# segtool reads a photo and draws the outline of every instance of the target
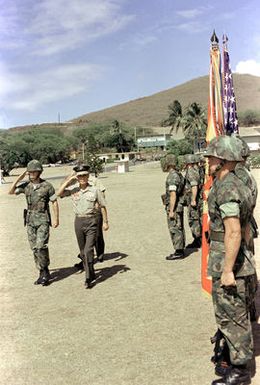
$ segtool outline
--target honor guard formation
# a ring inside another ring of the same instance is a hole
[[[209,245],[208,275],[212,278],[212,298],[217,330],[211,342],[215,344],[212,360],[215,367],[215,373],[219,378],[213,381],[212,385],[245,385],[251,383],[250,366],[253,356],[252,322],[256,321],[255,297],[257,288],[257,280],[254,256],[254,239],[257,235],[257,226],[253,215],[257,197],[257,184],[247,167],[248,146],[239,136],[218,136],[210,142],[204,155],[189,154],[184,156],[184,168],[179,167],[183,160],[168,153],[161,161],[162,171],[168,173],[165,185],[166,189],[162,199],[165,209],[173,250],[166,258],[167,261],[178,261],[202,246],[202,223],[204,174],[206,160],[213,182],[208,198],[209,232],[205,235]],[[104,243],[103,232],[109,229],[104,187],[98,178],[91,177],[88,164],[75,166],[73,174],[67,177],[56,192],[50,183],[41,178],[43,168],[39,161],[33,160],[27,164],[27,170],[18,177],[9,190],[9,194],[25,194],[27,208],[24,212],[24,223],[27,228],[28,239],[39,275],[34,284],[46,286],[50,283],[48,242],[50,226],[57,228],[59,224],[59,213],[58,198],[70,197],[75,216],[74,227],[79,249],[79,263],[74,264],[76,269],[85,271],[85,288],[90,289],[95,285],[94,250],[95,248],[98,262],[102,262],[104,258]],[[187,213],[187,218],[193,239],[190,244],[185,246],[184,213]],[[53,214],[51,221],[50,202]]]

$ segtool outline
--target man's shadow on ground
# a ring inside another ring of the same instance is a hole
[[[70,276],[77,273],[78,271],[78,269],[77,268],[73,266],[74,267],[65,267],[53,269],[50,269],[50,279],[49,284],[51,284],[59,281],[69,277]]]
[[[109,260],[115,259],[115,261],[118,261],[127,257],[128,257],[128,254],[127,254],[120,252],[111,252],[113,253],[108,253],[104,254],[104,261]]]
[[[116,274],[124,272],[131,269],[124,265],[117,265],[110,267],[103,268],[99,269],[99,265],[101,268],[101,264],[96,264],[96,274],[97,278],[96,282],[98,283],[102,282]],[[49,284],[51,284],[65,279],[74,274],[78,274],[83,273],[83,270],[78,270],[78,268],[74,266],[69,267],[63,267],[54,269],[50,269],[50,279]],[[108,253],[104,255],[104,261],[109,260],[115,259],[116,262],[128,256],[129,255],[121,252],[114,252],[112,253]],[[95,262],[99,262],[96,259]]]
[[[95,285],[97,285],[103,282],[117,274],[121,274],[130,271],[131,269],[125,265],[113,265],[115,266],[100,268],[101,269],[96,269],[96,278]]]

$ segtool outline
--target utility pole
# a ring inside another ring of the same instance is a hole
[[[84,162],[85,158],[85,142],[82,142],[82,159]]]
[[[58,112],[58,123],[60,124],[61,121],[60,116],[60,112]]]

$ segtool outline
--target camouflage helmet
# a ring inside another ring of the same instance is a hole
[[[243,151],[242,143],[237,137],[231,136],[218,136],[210,141],[209,146],[208,144],[207,150],[204,156],[208,157],[212,156],[223,160],[230,161],[235,161],[239,162],[244,160],[242,156],[242,149]]]
[[[28,172],[32,172],[37,171],[42,172],[43,170],[42,164],[37,160],[31,160],[27,165],[27,170]]]
[[[176,163],[176,159],[175,155],[171,154],[166,154],[161,160],[161,165],[162,169],[164,172],[168,170],[168,167],[172,166],[175,167],[177,162]]]
[[[199,161],[196,155],[192,154],[186,154],[184,160],[185,158],[185,163],[187,164],[191,164],[198,163]]]
[[[242,145],[242,156],[243,158],[247,158],[250,154],[250,149],[246,141],[241,137],[239,136],[235,136],[241,141]]]

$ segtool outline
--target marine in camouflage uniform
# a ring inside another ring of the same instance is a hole
[[[191,154],[187,154],[185,157],[186,168],[185,181],[184,193],[185,197],[185,203],[188,208],[188,220],[189,224],[192,234],[193,238],[193,242],[186,247],[188,248],[197,248],[201,247],[202,227],[201,223],[202,197],[202,187],[201,176],[198,165],[198,159],[196,155]]]
[[[168,173],[166,180],[166,193],[162,196],[167,216],[167,222],[173,246],[175,252],[165,258],[168,260],[173,260],[177,258],[181,258],[184,256],[185,238],[184,226],[183,217],[183,206],[180,202],[184,185],[184,181],[183,177],[180,172],[176,171],[176,159],[174,155],[169,154],[162,159],[161,163],[163,171]]]
[[[14,194],[18,195],[22,193],[25,194],[27,205],[27,209],[24,214],[24,222],[27,227],[27,233],[30,246],[33,252],[36,267],[39,271],[39,277],[35,282],[35,284],[41,284],[45,286],[49,283],[50,275],[48,267],[50,263],[48,246],[49,236],[49,231],[51,224],[51,219],[49,207],[49,202],[53,203],[54,215],[55,219],[54,220],[53,227],[57,227],[59,223],[58,207],[57,198],[53,186],[48,182],[40,178],[40,176],[43,170],[41,163],[37,160],[33,160],[28,163],[26,171],[18,177],[10,189],[9,194]],[[18,185],[18,183],[23,180],[27,172],[29,175],[30,181],[24,181]]]
[[[255,273],[255,263],[253,255],[247,245],[247,235],[253,204],[251,191],[235,174],[234,170],[237,163],[243,160],[241,153],[242,146],[240,141],[234,137],[221,136],[212,140],[208,147],[206,155],[209,159],[209,173],[215,177],[208,199],[208,205],[210,220],[210,247],[208,267],[208,275],[212,276],[212,296],[217,326],[226,342],[231,368],[221,379],[213,381],[212,385],[245,384],[250,384],[251,380],[248,365],[253,356],[253,340],[249,314],[250,302],[250,281]]]

